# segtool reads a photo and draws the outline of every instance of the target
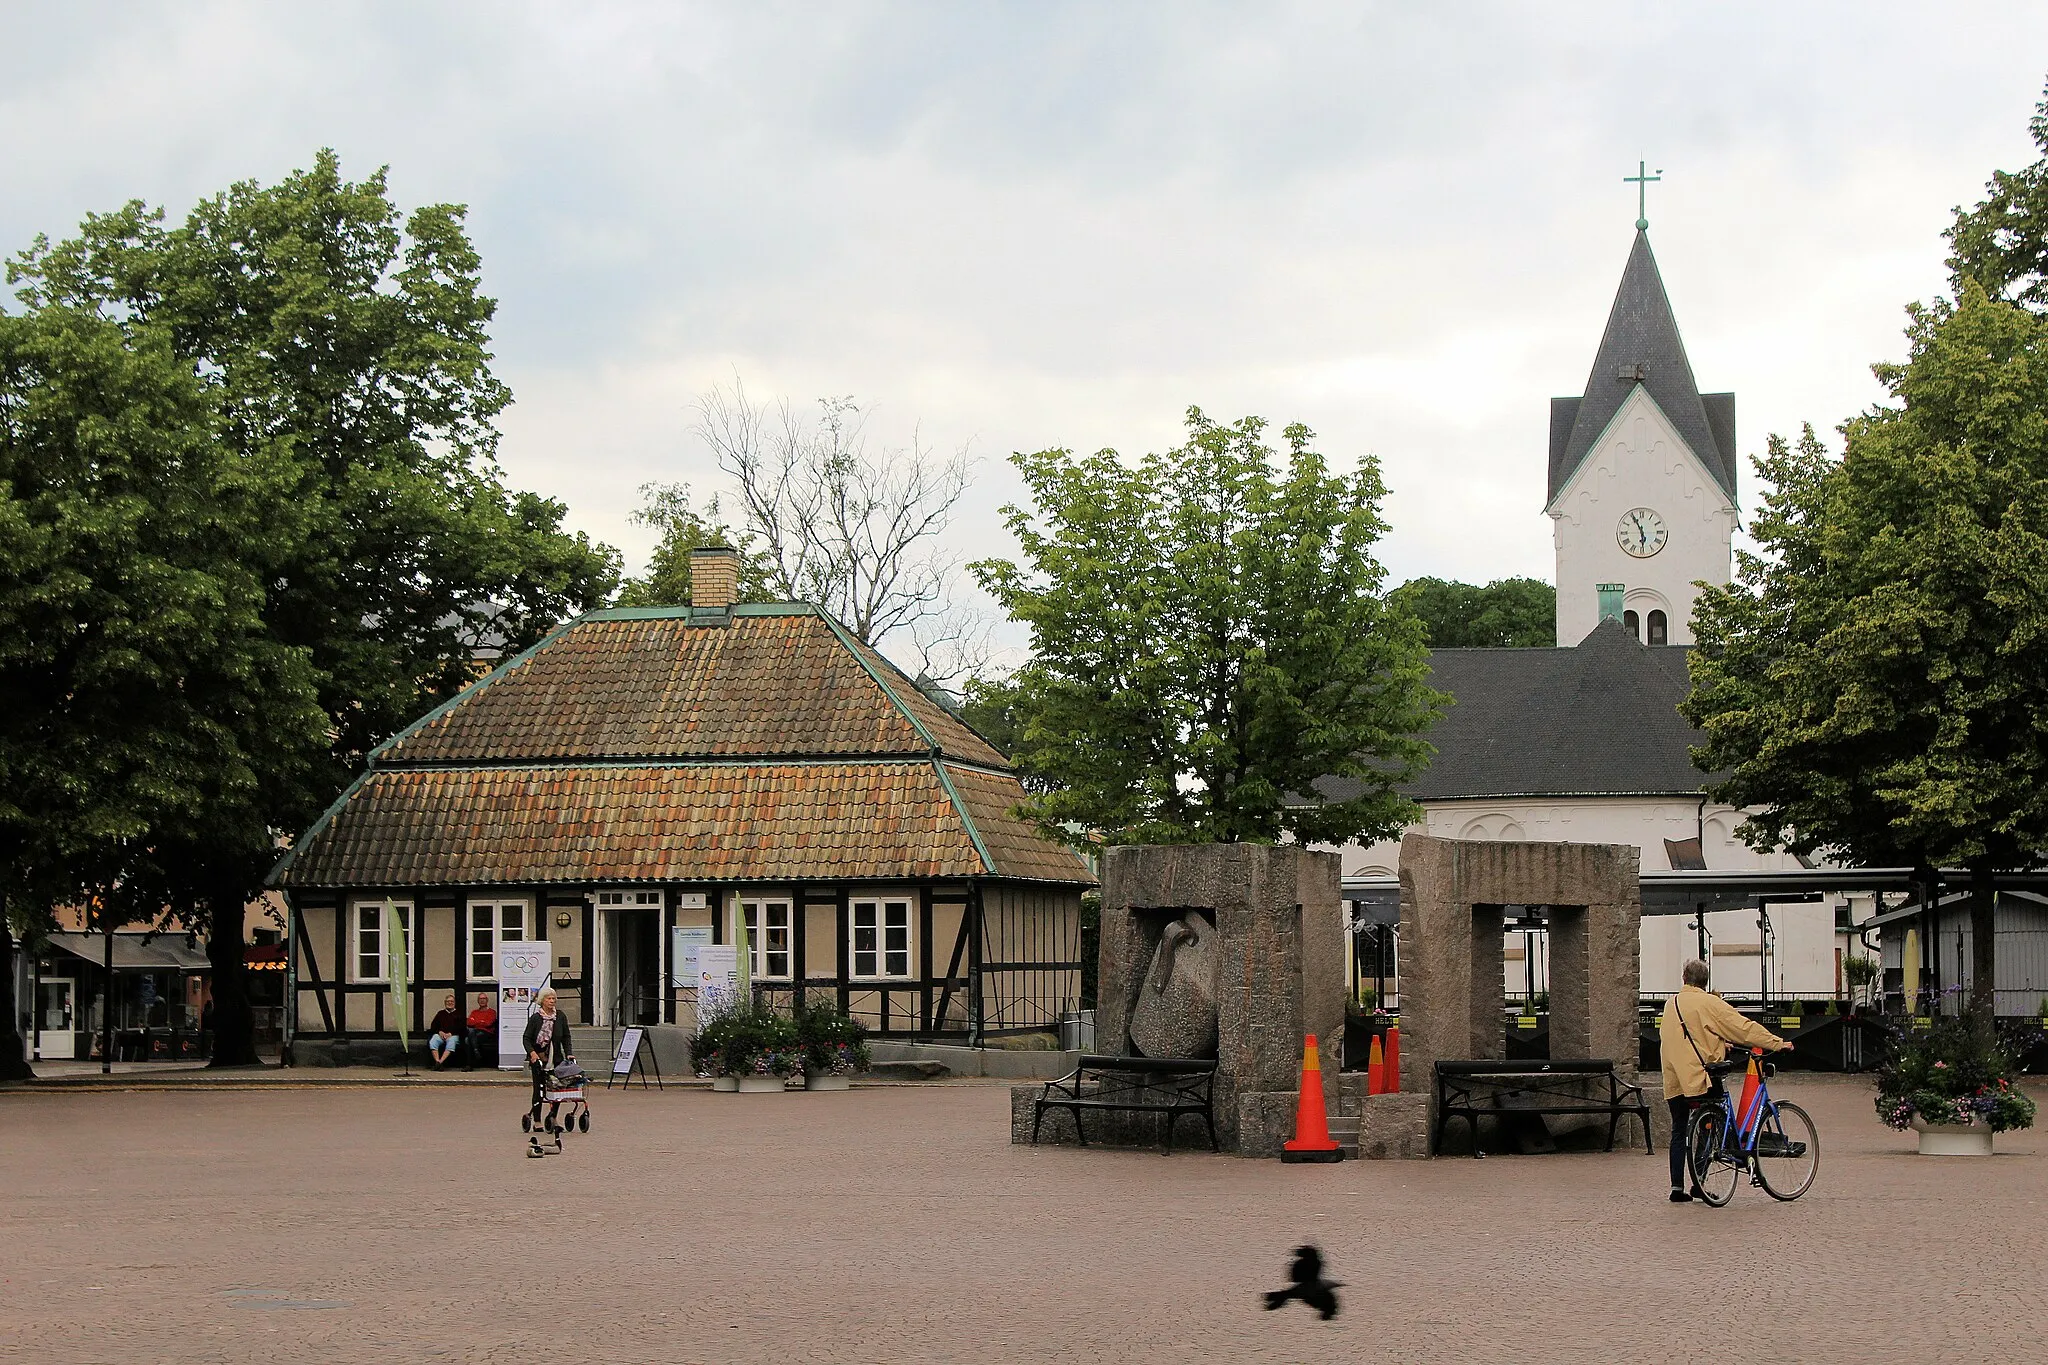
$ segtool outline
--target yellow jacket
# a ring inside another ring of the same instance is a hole
[[[1705,1095],[1711,1084],[1703,1063],[1725,1060],[1728,1044],[1779,1050],[1792,1044],[1741,1015],[1720,996],[1689,984],[1667,1002],[1659,1034],[1665,1098]]]

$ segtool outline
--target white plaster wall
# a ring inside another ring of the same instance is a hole
[[[1690,622],[1696,579],[1718,585],[1729,581],[1736,509],[1643,388],[1639,384],[1548,510],[1554,521],[1558,644],[1575,645],[1598,624],[1597,584],[1626,583],[1634,598],[1625,605],[1643,612],[1659,602],[1667,603],[1671,644],[1692,644]],[[1667,527],[1668,540],[1660,552],[1646,559],[1634,558],[1620,547],[1615,530],[1622,515],[1639,506],[1657,511]]]
[[[1525,839],[1636,845],[1647,870],[1665,870],[1669,865],[1663,840],[1686,840],[1699,832],[1707,868],[1719,871],[1788,871],[1800,865],[1789,853],[1759,853],[1734,837],[1743,815],[1735,808],[1670,798],[1607,797],[1557,801],[1543,798],[1437,801],[1426,804],[1424,821],[1410,830],[1440,837]],[[1769,912],[1773,931],[1771,996],[1831,997],[1835,990],[1834,900],[1810,904],[1773,906]],[[1759,951],[1763,937],[1754,909],[1708,914],[1706,927],[1718,952],[1711,955],[1715,990],[1749,996],[1759,992],[1764,961]],[[1697,936],[1687,916],[1652,916],[1642,922],[1641,990],[1652,995],[1676,992],[1683,962],[1698,954]],[[1336,846],[1344,877],[1399,875],[1399,842]],[[1505,966],[1508,989],[1519,994],[1524,983],[1520,961]]]

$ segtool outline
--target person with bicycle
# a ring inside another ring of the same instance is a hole
[[[1706,1099],[1722,1095],[1721,1078],[1710,1073],[1709,1064],[1724,1061],[1729,1045],[1779,1050],[1792,1047],[1791,1043],[1743,1016],[1719,996],[1708,991],[1709,969],[1707,962],[1694,958],[1683,965],[1681,991],[1667,1002],[1660,1031],[1664,1091],[1673,1121],[1670,1150],[1671,1203],[1688,1203],[1700,1192],[1689,1187],[1686,1175],[1686,1136],[1690,1114]]]

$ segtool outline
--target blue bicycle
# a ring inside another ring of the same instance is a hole
[[[1745,1172],[1774,1199],[1790,1202],[1808,1191],[1817,1175],[1819,1156],[1818,1136],[1809,1115],[1794,1103],[1772,1101],[1765,1080],[1776,1071],[1769,1063],[1760,1066],[1758,1087],[1742,1108],[1721,1082],[1729,1073],[1739,1073],[1744,1064],[1732,1061],[1710,1064],[1707,1069],[1716,1084],[1719,1104],[1705,1103],[1691,1117],[1686,1138],[1688,1158],[1694,1184],[1706,1203],[1717,1208],[1726,1205],[1734,1193],[1738,1176]],[[1750,1056],[1760,1058],[1763,1049],[1751,1049]]]

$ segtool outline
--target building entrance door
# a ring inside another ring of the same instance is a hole
[[[628,908],[600,908],[598,930],[598,1024],[614,1027],[661,1023],[663,961],[661,937],[662,913],[656,909]]]
[[[72,979],[44,978],[39,981],[37,1001],[38,1049],[43,1059],[69,1059],[75,1057],[76,1033],[75,1005],[77,984]]]

